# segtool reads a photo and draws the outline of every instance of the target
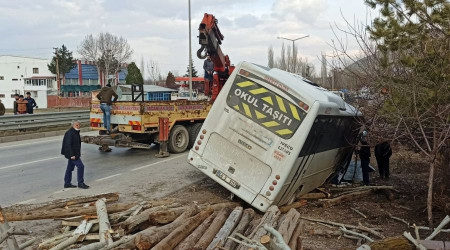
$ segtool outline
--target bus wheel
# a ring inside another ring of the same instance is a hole
[[[179,153],[183,152],[187,149],[189,142],[189,135],[188,131],[184,126],[180,125],[175,125],[171,130],[168,143],[168,148],[171,153]]]
[[[194,124],[190,126],[188,130],[189,132],[189,143],[188,148],[192,148],[199,133],[203,123],[194,123]]]

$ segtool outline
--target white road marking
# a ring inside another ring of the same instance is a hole
[[[57,139],[48,140],[42,141],[30,142],[26,143],[16,144],[5,146],[0,147],[0,149],[14,147],[29,145],[33,144],[42,143],[56,141],[62,140],[59,138]]]
[[[97,181],[101,181],[109,179],[120,175],[122,174],[120,173],[118,174],[117,174],[106,177],[95,180]]]
[[[34,201],[36,201],[36,199],[30,199],[28,200],[27,200],[20,202],[14,204],[25,204],[30,203]]]
[[[136,168],[129,170],[131,171],[135,171],[150,167],[158,164],[170,161],[184,156],[188,155],[188,153],[187,153],[174,157],[164,160],[156,162],[151,164]]]
[[[52,194],[57,194],[62,193],[66,190],[60,190],[55,192]]]
[[[40,162],[45,161],[61,158],[60,156],[56,157],[52,157],[38,160],[29,162],[19,163],[21,164],[16,164],[8,166],[0,167],[0,170],[12,168],[21,166],[31,164]]]

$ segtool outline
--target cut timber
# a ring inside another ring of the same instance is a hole
[[[205,220],[187,237],[174,248],[176,250],[184,250],[195,245],[209,227],[217,214],[215,211],[213,214],[212,214]],[[232,248],[227,248],[230,249]]]
[[[159,242],[168,235],[190,217],[198,213],[198,207],[190,207],[181,215],[176,220],[169,224],[159,227],[152,227],[140,232],[136,235],[134,240],[135,246],[139,249],[149,249],[156,245]]]
[[[340,223],[331,221],[328,221],[317,219],[305,217],[299,217],[302,219],[310,221],[322,223],[339,227],[339,228],[343,227],[348,228],[355,229],[369,233],[371,233],[377,236],[381,235],[374,230],[374,229],[359,225],[358,226],[347,224]]]
[[[65,207],[83,203],[94,202],[101,198],[106,198],[107,202],[118,201],[119,197],[118,193],[106,193],[102,194],[88,196],[80,196],[71,198],[54,200],[48,202],[35,204],[21,204],[13,205],[4,209],[7,212],[24,213],[38,210],[49,210],[57,208],[65,208]]]
[[[307,201],[305,200],[302,200],[295,202],[289,205],[283,206],[279,208],[279,209],[281,213],[285,213],[289,211],[290,209],[295,208],[295,209],[306,205],[307,203]]]
[[[0,207],[0,233],[1,235],[6,234],[8,234],[10,227],[8,223],[9,218],[8,218],[3,211],[2,207]],[[10,250],[18,250],[19,248],[19,247],[15,238],[13,235],[8,235],[10,236],[6,237],[5,236],[6,244]]]
[[[299,222],[296,227],[289,242],[289,246],[292,250],[299,249],[297,246],[298,240],[299,238],[301,243],[301,236],[303,232],[304,228],[304,220],[299,219]],[[300,246],[301,248],[301,245]]]
[[[314,228],[308,231],[309,236],[310,235],[316,235],[328,237],[335,236],[342,236],[342,232],[333,230],[321,229]]]
[[[203,211],[187,220],[180,226],[173,231],[165,238],[156,245],[152,250],[160,250],[173,249],[177,245],[185,238],[209,216],[213,213],[214,209],[209,209],[204,211]]]
[[[267,233],[263,226],[266,225],[273,227],[276,227],[278,219],[279,215],[280,217],[280,212],[277,206],[271,206],[266,212],[262,218],[258,227],[255,228],[253,232],[248,237],[254,240],[259,241],[261,237]]]
[[[217,247],[221,247],[224,245],[227,238],[231,233],[234,229],[240,220],[243,212],[243,207],[236,207],[230,214],[228,218],[220,230],[216,235],[213,240],[209,245],[206,250],[212,250],[216,248]]]
[[[105,243],[108,245],[112,244],[113,242],[110,232],[111,229],[108,217],[108,214],[104,198],[100,199],[96,202],[97,213],[97,215],[99,222],[99,230],[100,242]]]
[[[68,247],[77,242],[80,235],[74,235],[60,243],[54,247],[49,250],[62,250]]]
[[[44,241],[38,245],[38,249],[48,249],[52,247],[57,244],[54,243],[57,242],[61,240],[71,236],[73,234],[70,232],[62,234],[61,234],[48,239]]]
[[[296,211],[296,209],[295,208],[291,208],[284,218],[282,219],[284,220],[280,220],[277,230],[282,236],[285,243],[288,244],[295,229],[297,225],[298,221],[300,217],[300,213]]]
[[[6,215],[10,221],[20,221],[31,220],[52,219],[70,217],[82,214],[83,215],[96,215],[96,207],[87,207],[85,208],[69,208],[67,209],[63,208],[59,208],[48,210],[42,210],[32,211],[24,213],[10,212],[6,213]],[[107,205],[107,209],[110,213],[114,213],[124,211],[134,206],[134,204],[130,203],[120,203],[116,204],[111,204]]]
[[[148,216],[148,220],[151,226],[152,225],[165,224],[169,223],[173,221],[181,215],[186,209],[185,207],[181,207],[177,208],[171,209],[166,209],[154,212],[155,213],[150,213]]]
[[[315,199],[320,199],[329,198],[329,196],[327,194],[323,193],[309,193],[301,195],[300,195],[296,197],[297,200],[308,199],[306,200],[310,199],[314,200]]]
[[[132,216],[128,218],[120,224],[120,227],[124,230],[126,234],[129,234],[139,230],[142,230],[148,228],[151,224],[151,223],[148,218],[152,218],[152,214],[161,211],[169,211],[172,209],[171,206],[159,206],[151,208],[150,208],[141,212],[141,213],[134,216]],[[180,210],[180,208],[173,208],[174,209]],[[185,208],[181,208],[181,209],[185,210]]]
[[[371,250],[414,250],[416,249],[414,245],[409,242],[406,238],[402,236],[397,236],[399,237],[391,237],[376,241],[369,244]]]
[[[347,201],[349,201],[360,198],[364,196],[366,196],[372,193],[373,191],[372,189],[368,189],[368,190],[359,191],[350,193],[348,194],[342,195],[332,199],[328,199],[320,200],[322,202],[322,206],[325,207],[330,207],[337,204],[341,204]]]
[[[245,231],[249,226],[250,221],[252,220],[255,214],[254,210],[249,208],[244,210],[243,213],[242,217],[238,224],[231,234],[232,237],[237,234],[241,234],[243,235]],[[225,244],[223,248],[228,249],[235,249],[238,245],[239,244],[230,239],[227,239]]]
[[[193,248],[194,249],[202,250],[207,248],[221,228],[223,226],[231,211],[231,209],[227,207],[221,210],[215,218],[208,229],[206,230],[204,234],[195,245]]]
[[[87,245],[86,245],[82,247],[78,248],[78,250],[96,250],[100,249],[106,245],[106,243],[104,242],[96,242],[98,243],[94,243]]]

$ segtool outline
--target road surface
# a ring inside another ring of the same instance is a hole
[[[63,180],[67,161],[60,153],[62,141],[62,136],[57,136],[32,140],[0,144],[0,206],[6,206],[19,203],[36,203],[48,200],[83,195],[96,194],[106,192],[121,192],[121,198],[135,196],[146,199],[161,197],[204,178],[202,173],[189,165],[186,160],[187,152],[180,154],[172,154],[169,158],[155,158],[158,148],[154,146],[149,150],[114,148],[112,152],[106,153],[99,151],[97,145],[82,144],[82,159],[85,165],[85,183],[92,187],[87,190],[77,188],[63,189],[64,182]],[[76,169],[72,177],[72,183],[76,185]],[[95,135],[94,131],[81,134],[84,135]]]

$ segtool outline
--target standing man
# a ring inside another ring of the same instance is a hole
[[[80,131],[81,123],[78,121],[72,121],[72,127],[65,133],[61,150],[61,154],[65,156],[68,160],[67,166],[64,179],[64,188],[73,188],[77,186],[71,184],[72,176],[72,172],[76,165],[77,169],[77,175],[78,187],[84,189],[88,189],[90,187],[84,183],[84,165],[81,159],[81,142]]]
[[[367,131],[363,131],[363,134],[361,138],[361,144],[359,152],[363,177],[363,185],[367,186],[370,185],[369,172],[370,157],[371,157],[370,147],[368,144],[366,139]]]
[[[206,60],[204,62],[203,68],[205,72],[204,76],[205,80],[205,84],[207,79],[208,81],[208,90],[210,91],[213,80],[214,64],[211,60],[210,56],[208,55]]]
[[[14,98],[15,98],[13,105],[13,109],[14,115],[17,115],[18,113],[17,107],[18,108],[17,102],[19,99],[19,94],[15,94]]]
[[[24,101],[24,96],[22,95],[20,95],[18,100],[15,102],[15,106],[17,110],[16,110],[18,114],[25,114],[27,113],[27,109],[28,103],[25,99]]]
[[[4,105],[1,100],[0,98],[0,116],[3,116],[5,114],[6,110]]]
[[[27,102],[27,113],[29,114],[33,114],[33,110],[35,106],[36,108],[36,103],[34,99],[31,97],[31,93],[29,92],[26,93],[27,97],[23,100],[26,100]]]
[[[392,154],[392,150],[388,141],[385,141],[381,142],[376,145],[374,150],[380,176],[380,178],[384,178],[388,179],[389,177],[390,172],[389,167],[389,158],[390,158]]]
[[[114,102],[117,100],[118,96],[115,92],[111,87],[110,83],[108,83],[105,87],[104,86],[96,97],[100,100],[100,107],[103,112],[103,118],[104,126],[107,130],[107,134],[110,134],[111,130],[110,118],[110,114],[112,102]],[[114,96],[114,100],[112,100],[113,95]]]

